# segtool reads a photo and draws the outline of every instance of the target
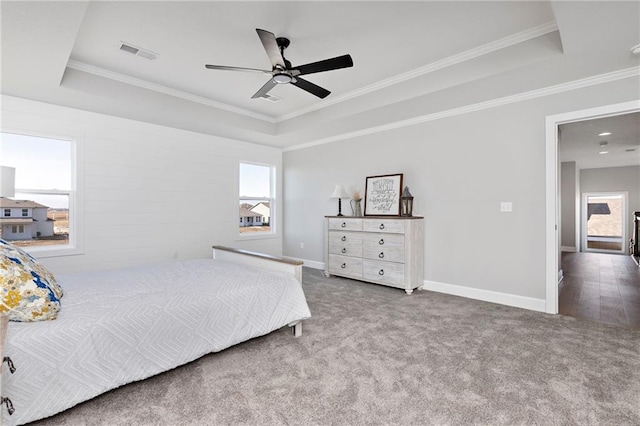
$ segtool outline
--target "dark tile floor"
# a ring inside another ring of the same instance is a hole
[[[572,253],[564,252],[562,256],[563,282],[559,297],[559,313],[565,315],[593,320],[605,323],[640,328],[640,269],[630,256],[593,253]]]

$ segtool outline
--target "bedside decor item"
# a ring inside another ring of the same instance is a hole
[[[413,197],[409,190],[408,186],[405,186],[401,196],[401,216],[407,217],[411,217],[412,215],[413,201]]]
[[[356,217],[361,217],[362,215],[362,209],[361,207],[362,197],[359,190],[356,189],[352,194],[352,198],[350,201],[350,203],[352,211],[352,215]]]
[[[343,185],[339,184],[337,184],[331,196],[329,197],[332,199],[338,199],[338,215],[336,216],[344,216],[341,212],[341,199],[344,198],[349,198],[349,197]]]
[[[372,176],[366,178],[365,201],[365,216],[378,216],[382,215],[389,216],[400,216],[400,201],[403,177],[403,174],[394,174],[390,175]]]

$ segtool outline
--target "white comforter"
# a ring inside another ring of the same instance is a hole
[[[10,323],[5,354],[12,358],[17,370],[12,376],[4,367],[2,393],[11,399],[16,411],[12,416],[3,414],[3,424],[9,425],[25,423],[52,415],[121,385],[146,378],[251,338],[269,333],[292,322],[311,317],[300,283],[294,277],[284,274],[211,260],[193,260],[166,264],[100,272],[83,273],[58,277],[65,292],[57,320],[37,323]]]

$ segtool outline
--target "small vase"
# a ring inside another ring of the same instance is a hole
[[[359,199],[357,200],[351,200],[350,202],[353,216],[362,216],[361,201],[363,200]]]

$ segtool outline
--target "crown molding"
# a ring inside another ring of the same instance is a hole
[[[543,97],[579,89],[629,78],[640,77],[640,66],[620,70],[546,87],[500,98],[434,113],[356,131],[350,132],[289,147],[283,148],[283,152],[297,150],[339,141],[410,126],[440,119],[497,107],[509,104]]]
[[[549,22],[509,36],[460,53],[395,76],[333,98],[298,110],[294,112],[276,117],[275,122],[281,122],[314,111],[371,93],[436,71],[445,68],[465,62],[502,49],[516,45],[558,30],[558,24],[554,21]]]
[[[175,89],[159,84],[154,83],[115,72],[74,60],[69,60],[66,67],[70,68],[127,84],[150,90],[205,105],[257,119],[271,123],[276,123],[276,120],[272,117],[246,110],[246,109],[236,107],[201,96]]]

